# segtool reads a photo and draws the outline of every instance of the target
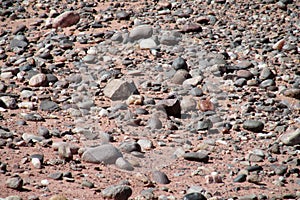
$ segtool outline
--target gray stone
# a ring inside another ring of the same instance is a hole
[[[25,140],[27,142],[31,141],[34,142],[40,142],[45,139],[44,137],[35,135],[33,134],[24,133],[22,136],[23,140]]]
[[[9,178],[6,180],[6,187],[17,190],[21,190],[23,186],[23,180],[20,176],[16,175],[16,176]]]
[[[0,198],[2,200],[22,200],[22,197],[15,195],[11,195],[13,196],[9,196],[4,199],[2,199]]]
[[[70,145],[67,143],[61,143],[58,147],[58,153],[60,158],[68,161],[72,160],[73,156],[73,155]]]
[[[149,149],[153,148],[153,144],[152,141],[145,139],[139,139],[137,143],[141,146],[142,150],[151,150]]]
[[[287,89],[283,91],[283,95],[285,95],[285,96],[297,99],[300,99],[300,89],[294,88],[290,88],[292,89]]]
[[[203,195],[202,194],[197,192],[192,192],[194,193],[191,193],[184,195],[183,200],[207,200],[207,198]]]
[[[264,123],[260,121],[254,120],[246,120],[245,122],[244,120],[243,127],[243,128],[249,131],[256,132],[261,132],[264,128]]]
[[[129,198],[132,194],[132,190],[129,186],[125,185],[113,185],[104,189],[101,193],[103,198],[105,198],[117,200],[125,200],[129,199]]]
[[[118,168],[129,171],[133,171],[134,169],[134,168],[131,163],[130,163],[125,159],[123,157],[119,157],[116,161],[115,164]]]
[[[261,80],[272,79],[276,76],[275,75],[269,68],[265,67],[266,68],[263,68],[261,72],[259,77]]]
[[[211,120],[209,119],[205,119],[207,120],[198,121],[195,126],[196,130],[200,131],[204,130],[208,130],[213,127],[213,124]]]
[[[8,130],[10,129],[2,128],[0,125],[0,138],[3,139],[12,138],[13,137],[13,133]]]
[[[44,119],[40,114],[36,113],[21,113],[21,117],[22,116],[24,120],[29,121],[44,121]]]
[[[49,138],[50,136],[50,134],[49,129],[43,126],[39,126],[38,129],[38,135],[44,137],[45,138]]]
[[[135,40],[150,38],[152,36],[153,32],[153,30],[151,26],[147,25],[142,25],[135,27],[130,31],[129,35],[129,39],[132,41],[137,41]]]
[[[50,178],[56,180],[62,180],[63,176],[63,173],[61,172],[54,172],[56,173],[52,173],[47,176]]]
[[[142,49],[157,49],[158,47],[158,43],[157,45],[156,41],[151,38],[147,38],[149,39],[142,39],[139,44],[141,50]]]
[[[163,126],[161,120],[157,117],[154,116],[154,117],[149,118],[148,122],[147,123],[148,126],[152,129],[161,129]]]
[[[155,171],[152,172],[152,177],[155,182],[161,184],[169,184],[170,182],[170,181],[166,174],[163,172],[155,170]]]
[[[280,139],[283,144],[291,146],[300,144],[300,128],[299,128],[295,130],[284,134],[280,137]]]
[[[182,100],[181,101],[181,106],[182,112],[184,112],[195,111],[197,107],[197,103],[196,102],[192,97],[188,96],[184,96]]]
[[[39,105],[40,110],[45,111],[54,111],[59,109],[60,108],[58,104],[57,103],[50,100],[43,100],[42,102],[41,100],[40,107]]]
[[[188,70],[188,66],[185,59],[181,57],[178,57],[173,61],[172,66],[175,70],[184,69],[184,70]]]
[[[245,182],[247,179],[247,175],[245,174],[241,174],[237,175],[234,179],[233,182]]]
[[[90,188],[94,188],[94,183],[93,183],[89,181],[85,180],[80,184],[84,187]]]
[[[118,79],[111,79],[113,80],[109,81],[103,91],[105,96],[109,97],[110,99],[114,101],[119,100],[126,100],[130,96],[133,94],[138,94],[138,91],[134,83],[132,82],[128,82]]]
[[[177,31],[167,31],[165,32],[164,32],[160,38],[160,43],[164,45],[172,46],[176,45],[180,42],[181,38],[181,33]]]
[[[82,160],[87,162],[96,163],[115,164],[116,160],[120,157],[123,157],[122,153],[115,147],[113,145],[109,144],[105,144],[100,146],[89,148],[84,152],[82,156]]]
[[[119,149],[123,152],[129,153],[133,151],[141,152],[141,147],[137,142],[133,141],[128,141],[121,143],[121,145],[119,147]]]
[[[17,108],[17,104],[16,99],[10,96],[1,96],[0,99],[0,107],[2,103],[1,103],[2,101],[5,106],[5,108],[11,109],[15,109]]]
[[[161,108],[164,112],[165,111],[168,116],[173,116],[179,118],[181,117],[181,108],[179,99],[164,99],[166,100],[162,100],[157,103],[157,108]]]
[[[188,152],[190,153],[185,153],[183,156],[183,158],[190,161],[194,161],[199,162],[208,163],[209,159],[209,157],[207,153],[199,152]]]
[[[173,76],[171,80],[171,82],[177,84],[181,85],[182,84],[187,80],[192,77],[190,75],[188,72],[188,71],[182,69],[177,71],[176,72]]]

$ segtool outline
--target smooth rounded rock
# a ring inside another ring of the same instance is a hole
[[[264,128],[264,123],[260,121],[254,120],[246,120],[245,122],[244,120],[243,127],[245,129],[253,132],[257,132],[257,133],[262,131]]]
[[[106,164],[115,164],[116,160],[120,157],[123,157],[122,153],[115,147],[113,145],[109,144],[106,144],[96,147],[89,148],[83,153],[82,158],[83,161],[94,163],[102,163],[102,162]]]

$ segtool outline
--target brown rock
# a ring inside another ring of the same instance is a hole
[[[205,112],[207,111],[211,111],[215,109],[213,103],[209,100],[200,100],[198,103],[198,107],[201,111]]]
[[[80,15],[72,11],[67,11],[63,13],[55,18],[52,24],[53,27],[55,28],[62,27],[62,28],[71,26],[79,22],[80,19]]]
[[[187,24],[182,27],[181,32],[185,33],[194,32],[201,32],[202,30],[202,28],[199,24],[193,23],[189,24]]]

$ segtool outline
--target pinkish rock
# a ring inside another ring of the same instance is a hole
[[[30,78],[29,83],[30,86],[34,87],[38,87],[47,85],[48,82],[47,77],[45,74],[38,74],[34,75],[34,76]]]
[[[55,28],[62,27],[62,28],[71,26],[79,22],[80,18],[80,16],[79,14],[72,11],[67,11],[57,16],[53,21],[52,26]]]

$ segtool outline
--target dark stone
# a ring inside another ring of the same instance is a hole
[[[207,198],[201,194],[196,192],[191,193],[187,194],[183,197],[183,200],[207,200]]]
[[[183,156],[183,158],[190,161],[194,161],[199,162],[208,163],[209,159],[209,158],[208,154],[200,152],[188,152],[190,153],[185,153]]]

